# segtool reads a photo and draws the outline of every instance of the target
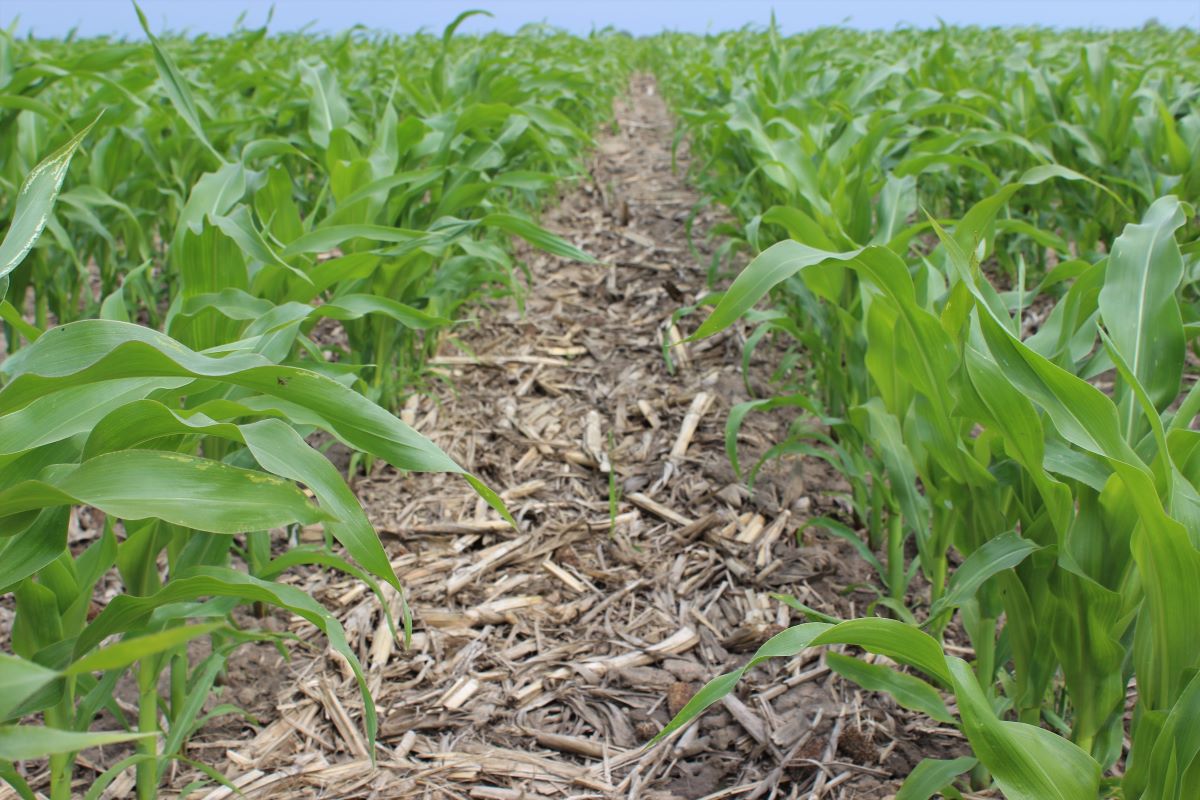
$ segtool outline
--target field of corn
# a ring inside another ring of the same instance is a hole
[[[456,35],[465,14],[440,35],[274,33],[244,26],[224,37],[153,35],[144,40],[0,38],[0,798],[452,797],[457,798],[951,798],[1185,800],[1200,798],[1200,65],[1200,32],[1156,27],[1113,32],[959,28],[781,35],[774,29],[636,38],[607,29],[582,37],[535,25],[513,35]]]

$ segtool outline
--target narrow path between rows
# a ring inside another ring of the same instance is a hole
[[[871,596],[838,591],[868,578],[843,543],[810,537],[798,545],[792,532],[807,516],[836,512],[837,483],[818,463],[775,464],[765,469],[752,496],[736,481],[724,453],[723,430],[729,406],[748,397],[740,374],[740,333],[673,350],[673,371],[663,358],[662,337],[681,338],[669,323],[674,310],[702,295],[709,256],[701,235],[715,220],[707,210],[695,218],[699,253],[690,251],[685,228],[699,197],[685,184],[686,146],[672,171],[672,122],[651,78],[637,75],[616,110],[617,130],[600,134],[589,180],[571,190],[542,221],[600,261],[590,266],[526,252],[533,279],[523,315],[509,299],[484,308],[435,363],[448,381],[404,409],[406,418],[504,496],[520,527],[509,529],[458,478],[378,470],[355,488],[386,542],[415,614],[415,636],[409,651],[392,644],[374,596],[356,581],[314,572],[291,579],[336,610],[368,671],[381,719],[377,772],[368,768],[357,690],[348,668],[328,652],[297,649],[286,664],[267,646],[245,647],[231,665],[231,696],[269,723],[254,733],[235,719],[200,734],[192,755],[230,774],[250,797],[463,797],[505,799],[548,797],[883,797],[940,738],[882,699],[862,695],[830,674],[816,652],[756,670],[737,694],[674,741],[649,750],[641,748],[705,680],[743,663],[764,639],[796,620],[769,593],[786,592],[830,613],[859,613]],[[747,461],[783,437],[786,418],[752,416],[740,440]],[[311,625],[283,622],[321,648]]]

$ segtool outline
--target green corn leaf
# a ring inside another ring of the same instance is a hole
[[[1145,595],[1134,638],[1133,657],[1141,703],[1149,709],[1166,710],[1173,705],[1200,659],[1200,630],[1190,622],[1200,616],[1200,553],[1191,541],[1188,530],[1165,512],[1149,477],[1143,472],[1113,460],[1114,468],[1128,487],[1130,500],[1137,510],[1140,523],[1133,532],[1131,550],[1139,571]]]
[[[917,211],[917,201],[916,178],[912,176],[899,177],[893,173],[887,177],[886,182],[880,193],[876,231],[870,243],[886,245],[900,233],[909,216]]]
[[[853,644],[874,653],[886,656],[896,661],[916,667],[947,686],[951,677],[946,668],[940,644],[932,637],[915,627],[897,620],[878,618],[863,618],[845,621],[819,634],[813,641],[813,645],[830,644]]]
[[[208,219],[225,216],[243,199],[254,175],[240,163],[224,163],[215,172],[207,172],[200,176],[192,186],[183,209],[179,213],[172,243],[173,247],[179,246],[188,232],[198,235],[203,232]],[[209,267],[222,266],[209,264]]]
[[[291,242],[282,250],[281,257],[286,258],[301,254],[327,252],[349,240],[361,238],[374,241],[398,243],[408,243],[425,240],[434,240],[427,232],[369,224],[343,224],[322,227],[305,234]]]
[[[241,427],[246,444],[259,463],[267,470],[304,483],[315,493],[322,506],[338,519],[326,524],[330,534],[343,545],[355,560],[374,575],[392,584],[399,591],[403,591],[379,538],[354,495],[334,466],[322,455],[308,446],[292,428],[277,420],[264,420]]]
[[[40,758],[55,754],[73,753],[92,747],[135,741],[154,737],[153,733],[93,732],[77,732],[32,725],[1,725],[0,730],[0,759],[14,761]]]
[[[64,675],[77,675],[90,672],[122,669],[144,658],[172,649],[226,626],[224,621],[205,624],[170,628],[164,631],[123,639],[119,642],[93,651],[75,661],[63,670]]]
[[[873,246],[845,253],[821,251],[793,241],[783,241],[766,250],[746,267],[724,294],[711,315],[687,341],[705,337],[727,327],[776,285],[803,270],[807,277],[813,268],[841,264],[855,271],[885,294],[897,309],[896,337],[903,337],[904,346],[897,350],[904,374],[929,402],[930,410],[926,416],[931,442],[930,455],[955,478],[964,482],[986,484],[993,479],[972,459],[963,457],[956,433],[949,422],[951,415],[945,391],[955,367],[957,357],[953,343],[937,318],[917,304],[912,278],[903,261],[887,248]]]
[[[771,593],[770,597],[786,605],[803,614],[813,621],[827,623],[832,625],[837,624],[843,620],[816,610],[804,604],[793,596],[776,593]]]
[[[328,318],[343,321],[354,320],[370,315],[381,315],[392,319],[413,330],[430,330],[450,326],[453,322],[448,318],[432,314],[388,298],[365,294],[346,294],[317,307],[309,318]]]
[[[264,138],[255,140],[248,143],[242,148],[241,160],[243,165],[247,166],[256,161],[282,155],[293,156],[312,163],[308,156],[294,145],[277,139]]]
[[[1172,491],[1184,481],[1173,464],[1169,464],[1166,434],[1161,418],[1148,392],[1105,329],[1099,327],[1098,332],[1105,349],[1130,394],[1126,401],[1129,405],[1143,413],[1149,425],[1153,439],[1162,460],[1168,463],[1173,478],[1178,477],[1178,481],[1173,480],[1164,491],[1164,498],[1168,506],[1172,505]],[[1126,428],[1127,434],[1132,431],[1132,416]]]
[[[926,758],[919,763],[905,780],[895,796],[895,800],[928,800],[951,784],[956,777],[974,768],[978,760],[969,756],[955,759],[943,760]]]
[[[223,164],[224,160],[205,135],[198,110],[187,81],[177,68],[167,52],[162,48],[161,44],[151,31],[147,19],[135,1],[133,4],[140,24],[151,44],[153,50],[155,63],[163,86],[173,106],[202,144]]]
[[[118,761],[94,779],[87,791],[83,796],[83,800],[98,800],[111,783],[123,772],[130,767],[135,767],[140,764],[156,761],[155,757],[148,753],[141,753],[132,755]]]
[[[326,149],[330,143],[330,136],[333,131],[344,127],[351,119],[350,109],[337,84],[336,77],[325,63],[302,62],[300,66],[301,80],[309,90],[311,101],[309,108],[309,134],[313,142]]]
[[[30,111],[45,117],[50,121],[63,127],[67,127],[69,123],[50,105],[34,98],[18,95],[0,94],[0,108],[12,108]]]
[[[1056,439],[1052,439],[1046,442],[1044,463],[1047,471],[1055,473],[1076,480],[1098,492],[1103,491],[1111,472],[1106,462],[1093,454],[1081,452]]]
[[[313,624],[327,636],[331,647],[345,657],[355,673],[364,701],[364,721],[372,746],[377,728],[376,712],[356,655],[346,640],[342,626],[328,611],[303,591],[294,587],[266,582],[229,568],[199,567],[175,578],[152,595],[143,597],[121,595],[113,599],[88,626],[76,641],[75,654],[81,656],[89,652],[108,636],[133,629],[144,621],[156,609],[168,604],[191,601],[204,597],[233,597],[245,601],[258,601],[289,610]]]
[[[1148,772],[1149,783],[1141,797],[1169,800],[1187,800],[1200,792],[1200,728],[1194,722],[1200,718],[1200,672],[1196,672],[1167,716],[1151,753]]]
[[[209,696],[216,678],[225,666],[227,658],[223,653],[211,653],[194,671],[191,677],[189,690],[186,694],[182,708],[173,710],[172,721],[162,750],[168,757],[177,753],[190,733],[195,721]]]
[[[737,277],[722,297],[710,315],[686,341],[695,341],[712,335],[728,327],[753,306],[773,287],[804,269],[830,260],[848,262],[858,257],[864,250],[836,253],[811,247],[799,242],[783,241],[769,248],[752,261]]]
[[[1106,328],[1116,348],[1124,357],[1132,373],[1146,390],[1158,411],[1164,410],[1179,395],[1185,340],[1176,290],[1183,276],[1183,264],[1174,232],[1184,224],[1186,217],[1179,199],[1168,196],[1158,200],[1148,209],[1141,224],[1127,226],[1113,243],[1099,297],[1099,307]],[[1123,422],[1126,430],[1131,430],[1137,403],[1126,402]]]
[[[38,164],[26,177],[15,199],[10,224],[0,244],[0,281],[7,288],[6,278],[23,260],[35,243],[49,220],[72,158],[88,134],[99,120],[99,116],[57,150]]]
[[[834,250],[835,246],[821,227],[819,223],[801,209],[783,206],[773,206],[762,214],[762,222],[780,225],[786,229],[791,238],[810,243],[817,247],[829,250]]]
[[[16,770],[12,762],[5,760],[0,760],[0,779],[7,783],[17,794],[23,800],[39,800],[23,776]]]
[[[85,458],[138,446],[165,436],[201,433],[238,442],[246,446],[260,466],[271,473],[304,484],[315,494],[323,510],[333,516],[325,523],[327,529],[363,567],[400,590],[400,585],[379,540],[357,500],[331,462],[312,448],[288,425],[278,420],[269,419],[242,425],[217,422],[200,412],[184,417],[152,399],[128,404],[99,422],[90,435],[84,449]],[[253,414],[253,409],[231,403],[224,411],[228,414]]]
[[[594,258],[560,237],[550,233],[540,226],[528,220],[509,214],[494,213],[484,216],[479,223],[485,227],[495,228],[520,237],[532,245],[553,255],[585,263],[597,263]]]
[[[913,626],[895,620],[867,618],[846,621],[835,625],[824,623],[808,623],[792,627],[776,635],[762,645],[746,665],[709,681],[685,706],[651,742],[658,742],[680,729],[708,707],[730,693],[745,672],[768,658],[793,656],[809,647],[825,644],[853,644],[870,651],[918,668],[947,685],[952,681],[941,648],[937,641]]]
[[[654,744],[668,737],[686,725],[706,709],[731,692],[744,673],[770,657],[790,657],[808,648],[817,635],[835,626],[825,623],[806,623],[786,630],[771,638],[761,646],[747,664],[740,668],[712,679],[705,684],[667,725],[649,743]]]
[[[946,656],[946,664],[952,676],[963,730],[980,762],[991,772],[998,786],[1008,800],[1095,800],[1099,792],[1101,766],[1076,745],[1042,728],[1018,722],[1005,722],[998,719],[984,695],[970,667],[960,659]]]
[[[0,454],[10,455],[21,453],[91,431],[99,420],[130,402],[141,398],[157,390],[178,388],[187,384],[189,379],[171,378],[167,379],[131,378],[67,387],[34,400],[23,408],[0,416]]]
[[[1073,444],[1094,453],[1119,459],[1130,464],[1141,464],[1140,460],[1125,441],[1121,433],[1116,407],[1110,399],[1092,385],[1043,358],[1015,338],[1003,323],[987,313],[980,313],[979,318],[985,340],[995,362],[1017,388],[1046,411],[1060,433]]]
[[[402,186],[419,187],[425,187],[444,175],[446,171],[444,167],[436,166],[399,173],[375,180],[339,200],[339,207],[348,207],[365,199],[374,198],[382,201],[386,198],[392,189]]]
[[[382,260],[380,256],[372,253],[353,253],[319,262],[309,270],[308,274],[312,284],[311,289],[304,287],[293,287],[286,299],[292,301],[309,302],[314,298],[342,281],[351,281],[370,276],[378,269]]]
[[[543,191],[553,186],[557,178],[551,173],[521,170],[515,171],[506,171],[499,174],[493,179],[493,183],[496,185],[528,191]]]
[[[441,41],[441,49],[431,69],[430,82],[435,97],[441,99],[446,89],[447,74],[448,70],[447,58],[451,40],[458,27],[468,18],[478,15],[492,17],[491,13],[485,10],[477,9],[462,11],[444,30]]]
[[[801,395],[790,395],[788,396],[748,401],[737,404],[730,410],[725,429],[725,450],[735,474],[740,479],[742,474],[737,453],[737,437],[746,415],[752,411],[766,411],[782,407],[797,407],[805,410],[816,416],[820,416],[819,411],[810,399]]]
[[[964,349],[964,368],[973,392],[965,392],[962,400],[967,412],[988,426],[998,429],[1005,438],[1006,449],[1029,473],[1037,485],[1044,501],[1052,512],[1052,520],[1057,530],[1064,530],[1069,523],[1072,502],[1069,489],[1049,476],[1045,470],[1051,466],[1052,457],[1048,454],[1043,425],[1032,403],[1002,372],[996,363],[969,343]],[[1060,448],[1068,453],[1075,452]]]
[[[862,426],[869,430],[878,452],[882,456],[892,492],[897,496],[907,523],[911,528],[923,533],[928,527],[929,508],[925,498],[918,490],[917,472],[912,456],[904,441],[899,422],[884,406],[880,398],[873,398],[851,412],[853,417],[861,411],[866,417],[869,424]],[[890,587],[895,591],[898,587]]]
[[[366,294],[348,294],[314,307],[304,306],[297,310],[297,315],[288,320],[329,318],[344,321],[354,320],[374,314],[390,318],[413,330],[427,330],[451,326],[451,320],[387,298]],[[217,293],[195,295],[186,299],[181,306],[177,318],[187,318],[213,308],[231,319],[246,320],[259,320],[279,307],[267,300],[257,298],[242,290],[229,288]]]
[[[26,321],[18,310],[9,301],[1,301],[0,306],[0,319],[12,326],[14,330],[29,341],[34,341],[42,335],[43,331]],[[0,292],[1,297],[6,291],[5,287],[8,278],[0,278],[0,288],[5,290]]]
[[[1072,570],[1056,577],[1053,611],[1048,617],[1054,651],[1060,661],[1064,681],[1071,698],[1073,708],[1072,733],[1077,741],[1094,741],[1123,705],[1125,699],[1126,681],[1122,667],[1127,658],[1127,649],[1120,640],[1128,622],[1122,618],[1122,598],[1118,593],[1107,589],[1099,583]],[[1101,521],[1087,515],[1086,507],[1080,515],[1081,524],[1103,525]]]
[[[302,284],[311,285],[311,281],[306,273],[284,261],[266,241],[260,231],[255,227],[248,209],[245,205],[237,205],[228,215],[211,215],[207,219],[237,244],[245,255],[255,259],[264,264],[281,268],[297,279]]]
[[[290,482],[259,472],[232,467],[220,462],[177,453],[129,450],[100,455],[77,466],[51,470],[38,480],[23,481],[0,492],[0,520],[59,505],[90,505],[121,519],[136,520],[153,517],[188,527],[220,533],[262,530],[298,522],[311,525],[328,517],[308,502],[304,494]]]
[[[216,358],[189,350],[163,334],[136,325],[106,320],[86,320],[56,328],[53,335],[44,337],[5,361],[0,370],[12,378],[0,392],[0,413],[15,410],[40,397],[72,386],[133,377],[184,377],[198,379],[217,379],[266,394],[311,413],[310,419],[323,420],[331,431],[363,450],[380,455],[402,469],[461,472],[451,459],[400,420],[339,383],[309,370],[275,365],[259,355],[242,352]]]
[[[987,580],[1001,571],[1015,567],[1029,555],[1041,548],[1035,543],[1022,538],[1013,530],[990,539],[965,559],[951,577],[945,595],[937,600],[929,609],[929,618],[935,618],[945,611],[959,606],[973,598]]]
[[[0,653],[0,685],[4,685],[4,692],[0,694],[0,720],[6,719],[13,710],[21,706],[27,699],[59,677],[59,673],[25,659]]]
[[[43,337],[0,364],[0,373],[12,378],[0,392],[0,415],[22,408],[39,397],[84,384],[139,377],[185,377],[216,380],[250,389],[267,396],[262,403],[244,402],[265,412],[269,410],[298,424],[312,424],[329,431],[354,448],[377,455],[398,468],[419,471],[441,471],[462,474],[475,491],[511,524],[513,520],[497,494],[466,472],[436,446],[400,420],[356,392],[323,375],[308,370],[275,365],[260,355],[238,351],[218,358],[195,352],[162,334],[137,325],[107,320],[87,320],[54,328],[54,334]]]
[[[1087,183],[1105,193],[1124,207],[1123,201],[1107,187],[1079,172],[1057,164],[1035,166],[1022,174],[1017,181],[1006,185],[990,196],[976,203],[954,228],[954,240],[960,252],[965,254],[973,252],[977,242],[981,240],[985,227],[990,224],[1003,207],[1023,188],[1040,184],[1052,180],[1078,181]],[[955,259],[957,267],[966,266],[960,259]],[[942,243],[946,245],[946,239],[939,233]]]
[[[914,676],[899,672],[888,667],[864,662],[859,659],[828,651],[825,655],[825,663],[836,673],[869,691],[884,692],[892,696],[895,701],[905,708],[922,713],[939,722],[954,724],[955,718],[950,714],[936,689],[926,682]]]
[[[42,510],[26,529],[10,537],[0,537],[5,543],[0,548],[0,593],[6,592],[21,581],[35,574],[63,555],[66,550],[70,510],[66,505]]]
[[[860,534],[837,520],[827,517],[817,517],[807,521],[805,527],[818,527],[847,542],[855,549],[859,556],[881,576],[886,576],[886,570]]]

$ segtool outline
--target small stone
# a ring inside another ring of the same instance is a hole
[[[770,623],[750,623],[740,627],[720,641],[722,647],[731,652],[750,652],[756,650],[769,639],[784,630],[783,626]]]

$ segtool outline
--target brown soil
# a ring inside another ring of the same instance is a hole
[[[866,609],[872,577],[847,544],[812,532],[794,535],[808,517],[841,512],[843,483],[816,459],[776,462],[765,467],[752,494],[736,479],[723,450],[728,407],[747,398],[740,370],[741,329],[674,350],[670,369],[661,350],[674,310],[703,296],[711,251],[701,241],[693,253],[684,231],[699,198],[671,168],[672,122],[649,77],[637,77],[616,111],[620,131],[600,135],[589,178],[543,218],[546,225],[597,257],[593,266],[525,252],[533,278],[524,315],[505,302],[481,310],[436,363],[447,379],[431,396],[414,399],[403,412],[410,421],[503,495],[519,526],[509,530],[457,477],[402,474],[380,467],[355,488],[389,548],[415,617],[412,647],[394,645],[375,597],[355,580],[311,571],[285,577],[335,610],[366,669],[381,717],[375,768],[367,759],[357,684],[310,624],[280,616],[267,622],[301,637],[286,661],[269,645],[245,645],[232,657],[219,702],[234,702],[258,717],[258,726],[231,715],[212,720],[194,739],[188,754],[227,775],[247,797],[440,798],[880,798],[890,796],[920,758],[961,752],[958,735],[830,674],[818,651],[767,664],[747,674],[733,696],[669,742],[643,747],[706,679],[744,664],[767,636],[803,620],[769,595],[785,592],[830,615],[851,616]],[[784,437],[789,417],[773,412],[749,417],[739,441],[744,465]],[[166,782],[177,792],[200,774],[182,765]],[[131,792],[132,776],[121,777],[104,796]],[[234,795],[221,788],[188,795],[213,800]],[[694,220],[698,233],[716,221],[707,209]],[[752,379],[769,376],[771,364],[757,361]],[[699,323],[695,315],[679,321],[683,336]]]

